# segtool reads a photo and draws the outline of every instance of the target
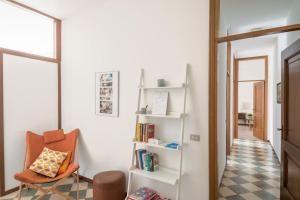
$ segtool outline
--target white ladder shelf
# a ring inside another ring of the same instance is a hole
[[[165,91],[174,90],[179,90],[179,89],[183,90],[183,103],[182,112],[180,113],[171,112],[166,115],[137,114],[136,115],[136,123],[139,123],[141,117],[165,118],[166,119],[175,119],[180,120],[181,125],[180,132],[180,143],[179,141],[180,149],[170,149],[161,145],[156,145],[140,142],[133,141],[133,145],[132,158],[131,166],[129,170],[129,177],[128,184],[127,195],[130,195],[131,191],[133,175],[140,176],[167,184],[172,185],[177,187],[176,200],[180,200],[180,196],[181,180],[183,173],[182,166],[182,162],[184,142],[185,117],[186,115],[186,102],[188,79],[188,71],[189,65],[186,65],[185,72],[185,79],[183,84],[174,86],[162,87],[143,87],[144,79],[144,69],[141,70],[140,78],[140,82],[138,88],[139,92],[138,93],[138,100],[137,111],[139,111],[141,106],[141,101],[142,91],[153,90],[167,90]],[[174,170],[162,167],[159,167],[159,170],[154,172],[150,172],[143,170],[135,168],[135,153],[139,144],[168,151],[178,151],[179,155],[177,170]]]

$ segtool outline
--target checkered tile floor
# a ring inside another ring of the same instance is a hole
[[[57,186],[57,189],[72,197],[76,199],[77,195],[76,189],[78,185],[74,183],[74,178],[71,177],[67,179],[64,182]],[[80,181],[79,190],[80,188],[79,197],[80,199],[91,200],[93,199],[93,195],[92,184],[89,183],[81,180]],[[31,200],[37,199],[40,193],[33,189],[23,189],[22,194],[22,200]],[[53,194],[49,193],[49,194],[45,196],[42,200],[63,200],[64,198],[55,194]],[[13,200],[17,199],[17,192],[8,195],[0,198],[2,200]],[[42,186],[47,187],[53,185],[53,183],[49,184],[45,184]]]
[[[279,200],[280,196],[280,164],[270,144],[259,140],[253,140],[239,139],[234,141],[234,143],[231,154],[228,158],[227,166],[219,190],[219,200]]]

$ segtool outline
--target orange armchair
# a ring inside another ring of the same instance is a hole
[[[47,193],[52,192],[68,199],[74,199],[56,189],[56,186],[69,176],[74,175],[77,183],[77,200],[79,197],[79,175],[78,171],[80,166],[74,162],[76,147],[77,143],[77,139],[79,135],[79,129],[75,129],[69,133],[64,135],[63,138],[58,139],[57,135],[57,131],[53,131],[47,134],[47,138],[54,140],[49,142],[45,143],[45,135],[38,135],[29,131],[26,134],[26,152],[25,159],[24,168],[23,172],[15,174],[15,179],[21,182],[19,192],[19,199],[21,199],[22,184],[30,188],[36,189],[42,192],[41,196],[37,199],[40,199],[46,195]],[[54,150],[64,152],[72,152],[72,156],[69,167],[63,174],[59,175],[54,178],[50,178],[42,175],[37,174],[29,169],[30,165],[36,160],[42,151],[44,147]],[[45,189],[37,184],[47,183],[57,181],[52,187]]]

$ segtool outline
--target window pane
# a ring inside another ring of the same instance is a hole
[[[250,80],[264,80],[265,78],[265,60],[263,59],[259,59],[255,60],[248,60],[240,61],[239,64],[239,81]]]
[[[54,58],[54,20],[50,18],[38,14],[16,6],[9,3],[4,2],[0,0],[0,47],[15,50]]]

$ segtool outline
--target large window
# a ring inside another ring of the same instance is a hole
[[[48,57],[54,58],[55,50],[55,24],[54,20],[45,16],[35,13],[2,0],[0,0],[0,48],[5,48]]]

